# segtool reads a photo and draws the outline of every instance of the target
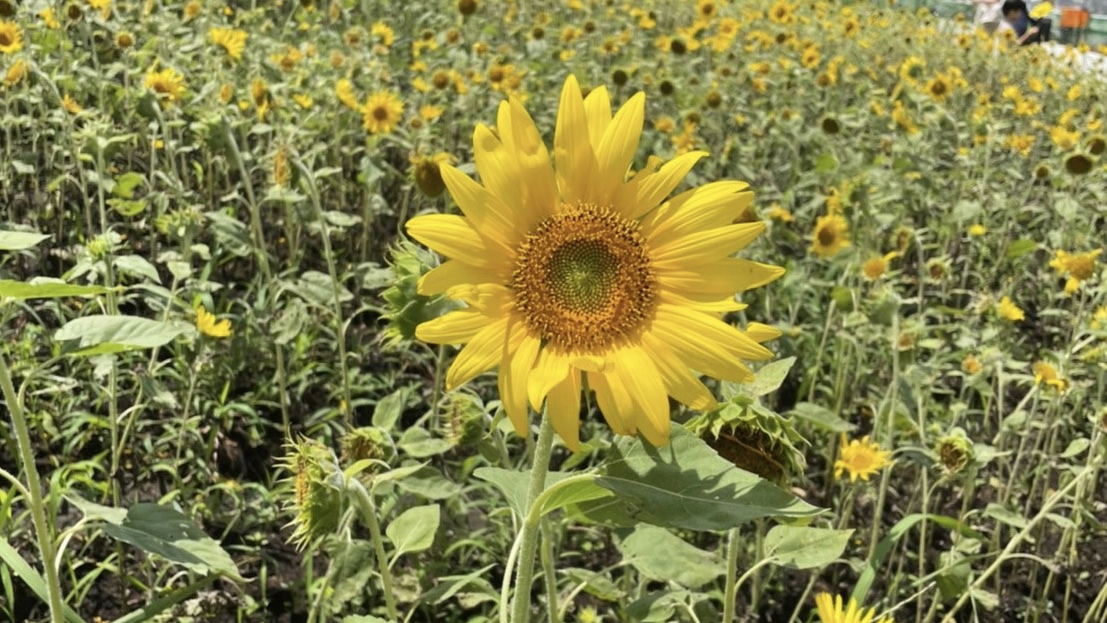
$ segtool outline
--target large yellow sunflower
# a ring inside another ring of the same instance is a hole
[[[520,436],[528,432],[528,406],[537,411],[545,404],[555,430],[570,449],[577,449],[582,389],[594,391],[599,408],[616,434],[642,435],[653,445],[665,445],[669,437],[669,396],[696,409],[710,409],[716,401],[695,373],[737,382],[753,378],[741,360],[767,360],[773,354],[760,343],[778,337],[778,330],[753,322],[742,331],[721,320],[722,313],[743,308],[734,293],[769,283],[784,272],[782,268],[731,257],[765,230],[763,222],[735,223],[753,201],[745,182],[718,181],[666,199],[705,152],[690,152],[664,164],[656,158],[628,179],[643,126],[644,94],[635,94],[613,117],[607,90],[601,85],[584,98],[575,77],[569,76],[562,90],[551,155],[532,119],[516,98],[499,105],[496,131],[480,123],[474,131],[474,155],[482,185],[445,163],[441,167],[442,179],[464,215],[421,215],[406,224],[411,236],[450,259],[421,278],[418,291],[428,295],[442,293],[469,306],[418,326],[416,336],[431,343],[466,344],[446,374],[451,389],[498,365],[500,395],[506,412]]]

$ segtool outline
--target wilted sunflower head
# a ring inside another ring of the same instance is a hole
[[[1102,155],[1107,148],[1107,139],[1101,135],[1097,135],[1090,138],[1087,142],[1087,148],[1090,155],[1097,156]]]
[[[821,120],[821,128],[824,133],[830,135],[837,135],[841,130],[841,123],[834,117],[828,115]]]
[[[440,295],[428,296],[417,293],[419,280],[433,267],[434,259],[430,253],[409,242],[402,242],[390,251],[389,272],[390,287],[381,294],[385,309],[382,317],[388,322],[382,334],[386,348],[392,348],[414,338],[416,326],[439,316],[452,307],[449,301]]]
[[[353,428],[341,438],[342,464],[348,466],[359,461],[368,460],[379,462],[386,462],[395,456],[395,448],[391,438],[387,431],[374,426]]]
[[[488,418],[486,410],[480,398],[474,394],[463,391],[455,391],[449,393],[444,401],[443,414],[447,425],[446,436],[455,445],[464,447],[476,444],[482,439],[487,431]]]
[[[281,466],[288,471],[294,486],[294,497],[287,507],[295,514],[290,524],[295,527],[291,540],[300,548],[323,539],[337,531],[344,508],[344,491],[336,484],[342,473],[332,451],[313,440],[302,438],[298,441],[289,441],[286,445],[286,455]]]
[[[934,450],[945,471],[950,474],[960,473],[974,461],[974,445],[962,429],[955,428],[948,434],[938,439]]]
[[[1081,153],[1073,153],[1064,160],[1064,166],[1067,171],[1074,175],[1084,175],[1091,171],[1093,163],[1090,157]]]
[[[738,467],[784,487],[794,478],[803,474],[806,459],[798,447],[807,443],[794,428],[792,421],[768,410],[744,398],[735,398],[718,409],[698,416],[686,423],[686,428],[704,439],[720,456]]]

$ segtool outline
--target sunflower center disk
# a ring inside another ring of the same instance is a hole
[[[545,220],[520,244],[512,280],[518,308],[523,314],[529,328],[550,345],[561,350],[587,353],[604,349],[638,334],[644,327],[655,306],[656,278],[636,223],[626,220],[607,209],[588,204],[563,208],[562,212]]]

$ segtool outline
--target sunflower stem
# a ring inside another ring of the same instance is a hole
[[[380,524],[377,515],[377,510],[371,494],[367,489],[358,482],[354,482],[350,489],[354,493],[364,519],[370,531],[370,535],[382,583],[386,607],[391,621],[396,621],[400,620],[393,593],[391,573],[384,547]]]
[[[722,623],[732,623],[735,619],[737,584],[737,572],[740,537],[738,528],[732,528],[729,533],[727,548],[727,559],[726,580],[724,593],[723,614]]]
[[[517,576],[512,607],[512,623],[528,623],[531,609],[530,597],[534,570],[534,562],[538,541],[540,522],[524,521],[520,538]],[[527,494],[527,509],[529,518],[535,504],[545,487],[554,434],[552,424],[549,417],[543,413],[539,432],[534,451]]]
[[[0,354],[0,387],[9,412],[18,445],[20,458],[27,483],[26,489],[28,494],[26,502],[30,509],[40,552],[42,558],[48,599],[51,623],[60,623],[64,622],[62,594],[59,577],[55,563],[55,548],[53,531],[47,519],[47,504],[43,498],[40,478],[35,461],[28,427],[24,414],[21,396],[15,390],[5,358]]]

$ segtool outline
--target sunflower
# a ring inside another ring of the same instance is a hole
[[[811,250],[817,255],[826,258],[831,257],[850,245],[848,223],[844,217],[839,214],[835,213],[819,217],[816,222]]]
[[[10,55],[20,51],[23,47],[23,37],[22,32],[18,25],[11,21],[0,19],[0,54]]]
[[[926,91],[932,99],[938,102],[943,102],[948,98],[952,91],[952,86],[951,82],[944,74],[938,73],[926,84]]]
[[[1055,146],[1064,151],[1068,151],[1074,149],[1080,140],[1080,136],[1079,132],[1071,131],[1060,125],[1050,128],[1050,136]]]
[[[1035,384],[1044,384],[1054,389],[1059,392],[1064,392],[1068,385],[1067,381],[1060,377],[1055,367],[1050,363],[1043,361],[1037,361],[1031,366],[1034,373]]]
[[[616,434],[642,434],[650,444],[665,445],[669,437],[669,396],[700,410],[715,406],[713,395],[691,370],[726,380],[747,381],[754,377],[741,360],[767,360],[773,354],[759,343],[779,336],[778,330],[754,322],[741,331],[721,320],[724,312],[743,308],[733,294],[771,282],[784,272],[781,268],[730,257],[764,231],[765,223],[733,223],[753,202],[745,182],[720,181],[666,199],[705,152],[689,152],[665,164],[655,158],[628,180],[626,174],[637,150],[644,118],[644,94],[638,93],[612,116],[608,92],[601,85],[584,98],[575,77],[568,77],[562,91],[551,156],[534,122],[516,98],[499,105],[496,131],[479,124],[474,133],[474,155],[483,186],[447,164],[440,167],[444,183],[465,215],[426,215],[411,219],[406,229],[416,239],[451,258],[421,278],[418,291],[425,296],[442,293],[469,306],[419,326],[416,336],[430,343],[467,343],[446,374],[451,389],[498,365],[500,398],[518,434],[528,434],[528,405],[537,412],[545,402],[552,425],[570,449],[577,449],[582,388],[593,390],[601,412]]]
[[[9,67],[4,77],[4,84],[9,87],[14,86],[23,80],[29,72],[29,63],[22,59],[18,59]]]
[[[872,623],[875,615],[875,609],[862,610],[855,601],[851,596],[847,606],[843,604],[842,596],[837,595],[833,596],[827,593],[821,593],[816,596],[816,606],[821,623]],[[883,616],[877,623],[895,623],[892,619]]]
[[[1011,300],[1009,296],[1003,296],[996,307],[997,312],[999,316],[1011,322],[1017,322],[1025,320],[1025,312],[1020,308]]]
[[[185,91],[184,80],[183,76],[171,68],[167,68],[160,71],[151,70],[147,72],[144,82],[144,86],[155,93],[159,99],[168,104],[180,100]]]
[[[886,272],[891,261],[900,254],[894,251],[881,256],[875,256],[866,261],[862,266],[862,273],[867,280],[874,281],[882,277]]]
[[[390,92],[378,92],[371,95],[362,110],[363,114],[363,127],[372,134],[389,133],[400,122],[403,111],[403,105],[400,99],[394,94]]]
[[[196,326],[200,333],[209,337],[222,338],[230,337],[232,331],[231,321],[226,319],[222,320],[217,320],[216,316],[208,312],[201,304],[196,311]]]
[[[768,16],[771,21],[778,24],[790,24],[795,21],[794,9],[793,5],[784,0],[778,0],[769,8]]]
[[[222,47],[231,58],[235,60],[240,60],[244,51],[249,34],[247,32],[239,29],[217,28],[213,28],[209,30],[209,40],[215,45]]]
[[[851,483],[859,479],[867,481],[871,475],[892,464],[889,451],[881,450],[879,445],[870,441],[868,435],[859,440],[848,441],[843,432],[840,442],[840,455],[834,464],[835,478],[839,478],[844,473],[849,473]]]
[[[1066,158],[1064,162],[1065,169],[1070,173],[1076,175],[1082,175],[1091,171],[1093,163],[1089,157],[1080,153],[1074,153]]]

